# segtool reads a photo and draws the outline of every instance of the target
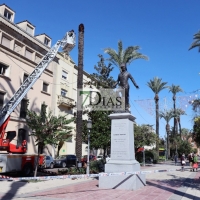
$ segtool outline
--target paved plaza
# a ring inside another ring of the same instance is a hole
[[[23,200],[27,199],[34,200],[69,200],[73,199],[88,200],[110,200],[115,199],[132,200],[166,200],[164,199],[173,200],[190,200],[188,199],[200,200],[200,171],[196,172],[191,172],[188,165],[183,173],[180,170],[181,166],[176,166],[171,162],[160,164],[150,166],[146,166],[141,168],[142,171],[155,170],[173,170],[169,172],[150,173],[146,174],[147,184],[144,188],[134,191],[130,191],[113,189],[98,189],[98,180],[94,178],[77,179],[73,180],[69,179],[58,179],[39,182],[35,183],[31,183],[16,181],[11,182],[9,181],[0,181],[0,199],[3,200]]]

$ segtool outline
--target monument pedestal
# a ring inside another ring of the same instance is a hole
[[[133,172],[140,171],[140,164],[135,159],[134,136],[134,128],[133,124],[135,119],[130,113],[117,113],[109,115],[111,122],[111,158],[105,166],[105,173],[126,172]],[[99,188],[116,189],[135,190],[140,188],[146,185],[146,179],[144,174],[133,174],[129,175],[107,176],[99,176]]]

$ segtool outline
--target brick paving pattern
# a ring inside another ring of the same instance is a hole
[[[36,199],[48,199],[48,197],[51,199],[64,199],[68,200],[69,199],[96,200],[103,200],[103,199],[107,200],[116,199],[129,200],[133,199],[142,200],[161,200],[168,199],[176,190],[178,188],[181,186],[182,182],[176,182],[168,180],[169,181],[154,181],[156,180],[147,181],[147,186],[141,189],[134,191],[119,190],[107,189],[99,189],[98,186],[98,180],[94,180],[85,183],[75,184],[76,185],[71,185],[64,187],[57,188],[53,190],[47,190],[42,192],[34,193],[30,194],[32,195],[26,195],[26,198]]]

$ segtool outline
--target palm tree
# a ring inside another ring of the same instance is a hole
[[[81,89],[83,88],[83,59],[84,41],[84,26],[85,25],[81,24],[79,26],[79,30],[78,47],[78,66],[77,89]],[[82,116],[83,113],[82,110],[77,110],[76,128],[76,155],[80,163],[82,155],[82,128],[83,127]],[[80,98],[79,97],[77,93],[77,101],[78,101],[82,103],[82,99]],[[77,91],[78,94],[78,90]]]
[[[182,139],[182,132],[180,120],[180,116],[182,115],[186,115],[185,111],[181,110],[183,109],[177,108],[179,109],[175,109],[175,117],[173,117],[177,119],[176,120],[177,124],[179,124],[179,130],[180,136]]]
[[[156,117],[156,133],[159,139],[159,97],[158,95],[160,91],[168,87],[167,85],[166,87],[167,82],[162,82],[162,79],[158,78],[159,77],[154,77],[152,81],[151,79],[148,83],[147,81],[147,86],[151,88],[151,89],[154,93],[155,95],[154,99],[155,101]],[[157,153],[159,150],[159,144],[157,141],[156,146]]]
[[[172,84],[172,86],[169,86],[169,93],[170,91],[173,95],[172,100],[173,98],[173,103],[174,113],[175,115],[176,105],[176,94],[179,92],[183,92],[183,91],[178,84],[177,86]],[[173,133],[176,134],[177,134],[178,130],[178,126],[177,119],[178,118],[174,117],[174,122]]]
[[[169,141],[170,127],[169,122],[174,116],[174,111],[172,110],[168,110],[170,111],[161,111],[159,115],[161,119],[162,117],[166,122],[166,126],[167,140],[167,145],[168,159],[170,156],[170,139]]]
[[[195,100],[191,102],[192,108],[194,112],[199,113],[200,111],[200,99],[195,99]]]
[[[199,48],[199,52],[200,50],[200,31],[194,35],[193,39],[195,40],[191,45],[189,49],[190,50],[196,47],[198,47]]]
[[[138,50],[141,48],[138,46],[130,46],[123,50],[123,46],[122,41],[119,41],[118,44],[118,52],[115,50],[111,48],[105,48],[104,51],[105,53],[109,54],[110,58],[108,60],[120,69],[121,72],[120,66],[122,63],[129,64],[133,61],[137,59],[143,59],[148,60],[148,57],[138,52]]]

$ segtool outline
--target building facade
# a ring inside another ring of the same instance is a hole
[[[35,26],[28,21],[18,22],[20,23],[14,23],[15,13],[12,9],[7,6],[6,4],[0,5],[0,107],[3,107],[10,99],[13,95],[20,87],[23,82],[34,69],[37,65],[41,59],[47,52],[50,48],[51,42],[51,38],[44,34],[38,36],[34,36],[35,30]],[[15,144],[18,143],[20,144],[22,140],[26,139],[28,143],[27,146],[27,153],[33,153],[37,152],[37,148],[34,142],[34,138],[28,136],[29,130],[26,124],[26,109],[27,103],[29,109],[40,112],[42,106],[45,100],[46,106],[51,106],[52,102],[52,93],[53,73],[53,68],[58,64],[53,61],[44,72],[29,91],[25,97],[16,108],[12,114],[9,122],[7,127],[7,131],[15,130],[18,136],[11,142]]]
[[[27,103],[29,109],[37,112],[41,112],[41,107],[45,104],[47,107],[47,112],[52,111],[53,115],[57,116],[62,115],[67,115],[67,118],[73,118],[76,111],[77,93],[77,80],[78,68],[69,56],[59,52],[40,77],[29,91],[26,96],[16,108],[14,112],[11,115],[11,119],[7,127],[7,131],[13,130],[17,132],[17,137],[11,142],[15,144],[20,142],[25,139],[27,140],[27,153],[37,153],[37,146],[35,146],[35,138],[28,136],[30,131],[26,124],[26,109]],[[50,50],[51,44],[51,39],[48,35],[44,34],[35,35],[35,29],[36,27],[27,20],[18,23],[14,23],[15,16],[15,12],[5,4],[0,5],[0,108],[4,106],[18,89],[23,82],[34,69],[46,53]],[[74,123],[69,124],[74,127],[71,138],[66,142],[63,145],[59,152],[57,147],[47,146],[44,152],[51,155],[54,157],[59,154],[75,154],[76,124]],[[85,83],[89,81],[89,75],[85,71],[83,79]],[[83,143],[82,148],[83,155],[87,154],[87,145]]]

